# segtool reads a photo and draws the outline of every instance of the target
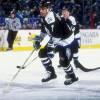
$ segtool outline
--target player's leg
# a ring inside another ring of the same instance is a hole
[[[45,48],[42,49],[40,49],[40,51],[39,51],[39,56],[41,58],[41,61],[47,73],[47,77],[44,78],[42,79],[42,82],[46,82],[52,79],[55,79],[57,77],[55,73],[54,67],[52,66],[52,61],[51,61],[51,58],[49,57],[48,52],[50,54],[51,50],[48,50],[49,49],[47,45]],[[50,56],[51,56],[51,55]]]
[[[78,59],[78,54],[80,46],[80,40],[81,42],[80,38],[76,38],[74,41],[74,45],[72,49],[73,51],[73,58],[74,64],[76,68],[80,67],[81,64]]]
[[[12,33],[12,37],[11,41],[12,39],[11,43],[11,47],[13,50],[13,44],[15,39],[17,35],[17,31],[13,31]]]
[[[61,51],[59,53],[60,61],[59,61],[61,66],[62,66],[66,74],[65,77],[66,79],[64,83],[66,85],[72,84],[74,82],[78,80],[78,76],[77,78],[76,76],[70,63],[70,62],[72,58],[72,50],[69,48],[61,48]]]
[[[8,45],[8,49],[6,50],[11,50],[12,48],[11,42],[12,40],[12,34],[13,34],[11,30],[9,30],[7,38]]]

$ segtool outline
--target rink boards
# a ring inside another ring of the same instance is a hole
[[[32,50],[33,46],[33,39],[35,36],[36,35],[40,34],[40,30],[19,30],[16,38],[14,44],[14,51],[28,50]],[[98,30],[94,29],[90,30],[90,29],[83,30],[84,29],[80,30],[81,40],[81,48],[100,48],[100,33],[99,35],[100,31]],[[8,46],[7,40],[8,30],[0,30],[0,50],[1,50],[5,51]]]

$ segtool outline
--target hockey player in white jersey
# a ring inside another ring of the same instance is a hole
[[[70,62],[72,58],[72,49],[71,49],[74,38],[74,34],[73,34],[71,29],[70,27],[65,25],[65,24],[61,18],[49,9],[48,4],[44,3],[42,3],[40,7],[40,15],[42,16],[41,25],[42,23],[41,30],[41,35],[39,37],[40,39],[40,41],[37,41],[36,42],[34,45],[34,46],[37,50],[40,46],[40,42],[41,41],[42,37],[43,32],[44,33],[48,34],[51,38],[53,44],[56,45],[57,45],[58,50],[60,58],[60,64],[63,68],[65,72],[67,77],[64,83],[66,85],[72,84],[74,82],[78,80],[78,79],[75,74],[71,65]],[[51,59],[49,55],[48,57],[48,52],[52,51],[52,48],[47,46],[50,46],[48,45],[49,41],[46,46],[42,49],[40,49],[39,54],[40,59],[41,57],[41,61],[48,74],[48,76],[47,77],[42,79],[42,82],[46,82],[52,79],[55,79],[57,76],[55,72],[54,67],[52,65]]]

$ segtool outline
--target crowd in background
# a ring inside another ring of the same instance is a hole
[[[20,20],[22,25],[22,29],[35,29],[40,28],[40,20],[39,9],[39,5],[41,1],[44,2],[42,1],[49,2],[47,1],[51,2],[52,11],[53,10],[55,11],[53,12],[60,13],[61,11],[61,9],[64,4],[69,5],[70,5],[71,9],[72,9],[72,13],[76,18],[79,23],[81,28],[88,29],[98,29],[96,28],[100,29],[100,0],[14,0],[16,1],[12,0],[0,0],[0,28],[2,29],[5,25],[6,19],[10,17],[9,16],[10,11],[14,10],[16,11],[16,15]]]

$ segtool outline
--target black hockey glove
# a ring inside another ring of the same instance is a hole
[[[32,40],[34,40],[33,45],[33,46],[36,50],[40,48],[41,44],[40,46],[41,38],[38,36],[37,36]]]
[[[33,44],[33,46],[36,50],[40,48],[40,46],[41,46],[39,41],[35,41]]]

